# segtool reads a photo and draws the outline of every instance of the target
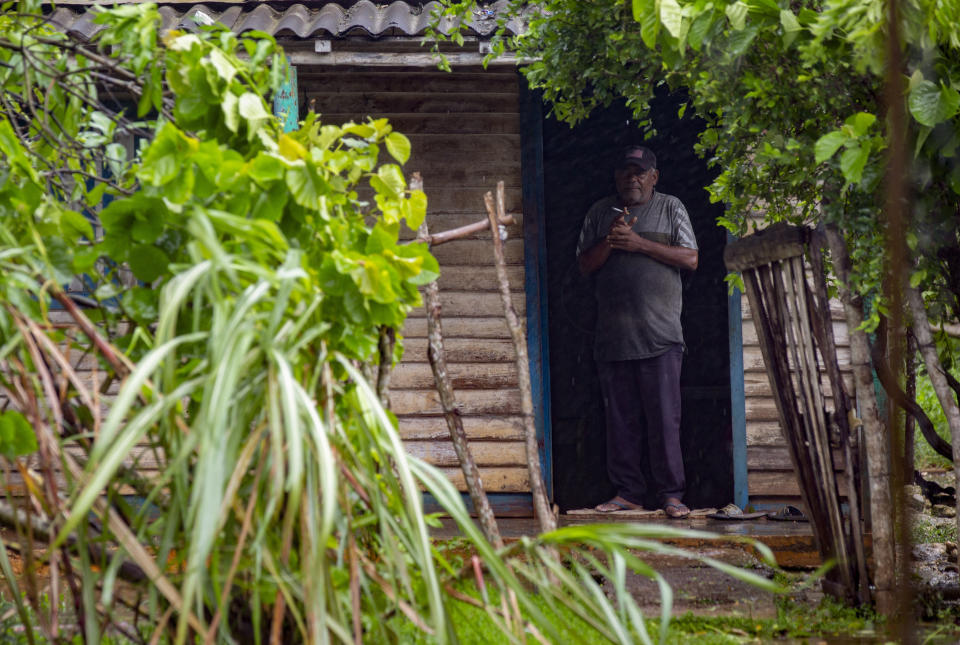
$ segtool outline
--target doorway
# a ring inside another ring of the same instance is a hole
[[[661,176],[657,190],[680,197],[689,211],[700,251],[698,270],[685,278],[682,322],[687,349],[681,379],[683,406],[681,431],[687,484],[686,502],[692,507],[721,506],[733,500],[733,468],[729,366],[728,303],[723,256],[727,232],[715,223],[723,205],[711,204],[705,188],[716,175],[693,151],[701,123],[693,119],[676,117],[681,103],[675,95],[658,96],[651,106],[651,119],[659,135],[646,141],[623,104],[596,111],[592,117],[573,128],[548,116],[543,121],[543,149],[547,263],[552,445],[555,501],[563,510],[593,506],[615,493],[606,476],[603,405],[591,351],[596,310],[589,278],[582,277],[576,265],[575,248],[584,215],[592,202],[614,192],[613,175],[614,156],[621,147],[632,144],[646,145],[656,153]]]

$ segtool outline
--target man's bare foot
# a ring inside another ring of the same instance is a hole
[[[620,496],[617,496],[606,502],[598,505],[593,509],[597,512],[604,513],[610,513],[629,510],[644,510],[642,505],[633,503],[626,500]]]
[[[663,509],[668,518],[673,519],[683,519],[690,515],[690,509],[677,498],[667,498],[664,503]]]

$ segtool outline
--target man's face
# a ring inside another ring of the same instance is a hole
[[[658,171],[655,167],[645,170],[636,165],[630,164],[615,171],[616,188],[621,201],[626,206],[643,204],[650,200],[659,177]]]

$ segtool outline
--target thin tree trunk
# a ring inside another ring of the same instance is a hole
[[[379,336],[378,347],[379,357],[378,370],[376,382],[376,390],[380,401],[384,408],[390,409],[389,392],[389,386],[393,363],[393,355],[396,338],[396,332],[394,328],[385,326],[381,326],[379,330]]]
[[[912,414],[905,414],[904,429],[903,474],[903,481],[907,484],[913,483],[914,477],[915,447],[916,443],[915,438],[916,422]],[[911,400],[916,401],[916,345],[915,336],[907,333],[907,339],[905,373],[906,379],[905,387],[907,397]]]
[[[506,319],[514,345],[521,397],[527,463],[535,513],[542,532],[553,531],[557,526],[557,520],[550,505],[541,471],[532,400],[532,390],[524,328],[513,306],[504,258],[503,245],[497,224],[498,219],[505,217],[504,206],[504,181],[497,183],[497,198],[495,206],[493,196],[489,191],[484,196],[489,219],[492,237],[495,263]]]
[[[433,281],[424,288],[424,295],[428,326],[428,357],[455,452],[462,469],[469,494],[482,529],[487,539],[498,549],[504,546],[495,517],[483,487],[480,473],[469,447],[459,410],[456,405],[454,390],[449,375],[445,359],[440,311],[441,307],[437,282]],[[410,186],[412,190],[422,190],[423,180],[419,173],[414,173],[411,179]],[[426,221],[419,227],[418,236],[428,240],[430,236]]]
[[[866,449],[874,566],[873,575],[876,593],[875,600],[879,611],[886,616],[896,609],[895,575],[895,548],[892,493],[890,486],[890,444],[887,427],[879,417],[871,367],[869,344],[865,333],[861,328],[863,321],[862,301],[848,287],[851,269],[851,262],[845,241],[837,229],[829,225],[826,230],[834,267],[837,273],[840,298],[844,306],[850,338],[851,360]]]
[[[921,294],[918,289],[905,285],[908,306],[913,319],[913,329],[919,349],[924,360],[928,376],[944,411],[950,429],[953,449],[953,462],[956,481],[960,483],[960,410],[945,376],[937,353],[936,344],[930,331],[929,324]],[[957,517],[958,530],[960,530],[960,495],[956,495],[958,512]]]
[[[910,196],[907,183],[910,167],[904,80],[906,75],[901,34],[901,0],[886,0],[887,37],[883,101],[886,113],[888,143],[884,176],[885,197],[883,210],[885,223],[884,238],[886,253],[884,290],[890,314],[888,345],[890,359],[898,383],[903,365],[904,295],[902,277],[908,264],[906,239]],[[911,574],[911,532],[907,515],[904,482],[901,478],[900,462],[903,457],[901,436],[892,429],[896,427],[898,415],[892,409],[887,426],[887,445],[896,465],[891,471],[891,483],[894,491],[893,506],[898,554],[896,575],[900,583],[896,588],[896,607],[890,606],[888,630],[906,645],[917,643],[913,614],[913,599],[909,582]]]

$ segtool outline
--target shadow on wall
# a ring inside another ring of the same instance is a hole
[[[727,306],[726,273],[722,258],[727,233],[715,223],[723,206],[710,203],[705,187],[717,176],[693,151],[700,123],[693,119],[678,119],[679,98],[665,94],[654,101],[650,115],[659,134],[646,142],[623,104],[601,110],[573,129],[547,116],[544,123],[544,169],[548,278],[552,438],[555,499],[563,510],[594,505],[614,494],[606,476],[603,406],[592,356],[593,332],[596,314],[590,278],[582,278],[576,265],[575,248],[583,218],[592,202],[614,192],[613,173],[616,153],[625,145],[644,144],[656,152],[661,176],[657,190],[679,197],[688,208],[700,249],[699,270],[685,278],[683,325],[687,348],[681,382],[683,394],[682,438],[688,488],[687,503],[701,507],[725,504],[732,500],[733,490]]]

